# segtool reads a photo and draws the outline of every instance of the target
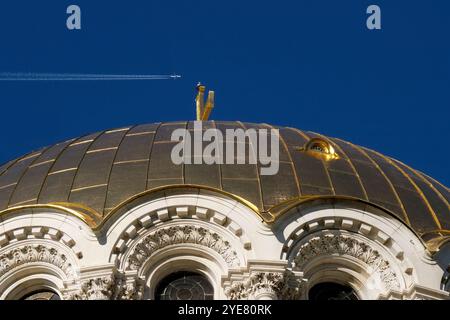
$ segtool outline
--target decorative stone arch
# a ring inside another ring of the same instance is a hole
[[[14,243],[26,240],[46,240],[59,243],[61,246],[69,248],[78,259],[83,259],[84,255],[90,253],[83,249],[90,247],[90,244],[99,242],[97,237],[88,225],[78,218],[66,212],[55,209],[50,210],[47,208],[22,208],[2,216],[2,228],[0,232],[0,251],[5,247]]]
[[[151,259],[147,260],[138,273],[138,277],[144,285],[143,295],[143,299],[154,299],[157,285],[167,276],[173,273],[183,271],[193,272],[204,276],[214,288],[214,299],[220,299],[224,298],[224,294],[220,284],[221,275],[226,274],[226,268],[218,255],[208,250],[194,246],[186,245],[179,245],[175,246],[171,246],[154,254]]]
[[[235,246],[216,228],[203,223],[199,224],[191,221],[175,221],[153,229],[148,232],[143,234],[124,254],[118,266],[120,270],[140,270],[145,263],[158,251],[170,246],[176,246],[181,245],[187,247],[200,248],[203,250],[207,250],[221,258],[228,268],[235,268],[245,264],[244,257],[237,252]]]
[[[233,242],[233,246],[241,248],[245,251],[251,251],[251,242],[243,233],[242,228],[236,223],[220,213],[203,208],[182,206],[184,207],[176,207],[160,209],[153,213],[147,214],[132,223],[123,230],[113,248],[110,262],[116,263],[123,258],[124,254],[132,244],[136,242],[145,233],[147,237],[151,237],[153,233],[147,231],[155,229],[159,233],[159,237],[166,239],[168,243],[194,243],[201,246],[209,247],[214,250],[216,247],[209,243],[204,242],[211,237],[217,237],[216,245]],[[189,233],[183,234],[182,229],[190,227]],[[124,265],[118,265],[119,269],[126,268]],[[195,212],[195,215],[189,216],[189,212]],[[229,257],[223,256],[224,260],[228,261]],[[193,228],[196,224],[200,228]],[[244,259],[245,254],[243,254],[241,260]],[[169,226],[165,228],[161,228],[161,226]],[[229,240],[223,240],[226,238],[232,238]],[[210,230],[215,230],[215,232],[210,232]],[[203,237],[200,233],[204,233]]]
[[[426,245],[421,238],[413,229],[409,227],[395,215],[380,207],[357,199],[333,197],[322,197],[306,200],[291,208],[282,214],[276,221],[273,226],[275,232],[282,230],[284,239],[292,232],[292,228],[297,228],[299,224],[311,221],[319,217],[323,220],[326,218],[335,219],[338,224],[331,225],[329,220],[327,227],[341,228],[339,223],[349,219],[360,224],[371,224],[375,227],[374,231],[378,230],[380,235],[383,232],[387,234],[392,233],[397,233],[403,235],[416,251],[425,254],[426,249]],[[317,219],[319,223],[316,226],[321,227],[319,220]]]
[[[31,240],[32,239],[15,242],[5,247],[0,250],[0,299],[17,299],[38,289],[49,289],[62,297],[62,292],[66,283],[75,281],[79,275],[78,259],[70,248],[66,247],[55,241],[45,239]]]
[[[347,232],[334,230],[335,231],[321,231],[313,233],[301,240],[293,251],[295,254],[289,258],[294,270],[303,272],[304,277],[308,280],[306,292],[316,284],[329,281],[351,286],[361,299],[373,299],[378,298],[380,294],[384,294],[391,291],[400,291],[407,288],[401,271],[381,246],[361,236]]]
[[[6,282],[5,288],[0,297],[1,300],[18,300],[33,292],[41,290],[51,291],[58,295],[62,300],[63,296],[61,291],[64,286],[62,279],[62,275],[57,268],[53,268],[53,265],[47,265],[31,264],[15,270],[8,278],[2,280]]]
[[[111,218],[104,227],[103,236],[108,239],[110,254],[109,262],[116,264],[120,270],[125,266],[119,266],[118,261],[123,261],[123,256],[130,246],[151,230],[165,226],[180,224],[194,225],[201,226],[207,230],[213,230],[222,238],[229,242],[239,251],[242,261],[253,258],[254,254],[250,232],[270,233],[270,229],[263,225],[257,217],[238,201],[221,197],[208,193],[184,193],[179,190],[174,194],[165,194],[158,198],[148,199],[140,204],[130,208],[115,219]]]
[[[406,226],[402,222],[381,210],[362,203],[357,204],[346,201],[342,202],[330,201],[314,201],[309,204],[293,208],[279,219],[274,226],[274,230],[278,237],[284,242],[280,257],[289,261],[289,265],[295,270],[303,272],[305,277],[308,281],[307,289],[320,282],[331,281],[352,286],[363,299],[382,298],[389,295],[406,296],[411,287],[419,285],[437,289],[436,280],[422,276],[428,274],[435,274],[436,268],[422,241]],[[376,285],[377,281],[388,281],[388,285]],[[304,261],[300,261],[302,256],[309,257],[309,264]],[[381,275],[378,271],[384,270]]]
[[[252,248],[251,237],[246,230],[254,230],[261,233],[270,233],[270,229],[262,223],[262,220],[250,208],[234,198],[230,198],[225,195],[206,190],[194,188],[178,188],[174,189],[162,190],[156,193],[145,194],[124,206],[108,218],[102,228],[101,232],[103,236],[112,239],[112,243],[117,247],[117,241],[124,240],[131,238],[143,230],[168,221],[179,219],[191,219],[208,222],[226,229],[238,237],[245,248],[250,252]]]
[[[230,270],[238,269],[246,265],[245,249],[237,236],[224,227],[205,221],[190,219],[174,219],[149,228],[130,241],[121,253],[114,255],[116,268],[128,278],[128,284],[131,278],[141,284],[137,290],[143,290],[140,294],[143,298],[153,299],[156,285],[169,273],[181,271],[189,271],[202,274],[209,279],[214,288],[216,299],[224,296],[221,286],[221,277],[228,274]]]
[[[76,246],[76,242],[71,236],[64,232],[55,228],[40,225],[42,226],[37,225],[37,226],[24,227],[20,227],[0,233],[0,249],[7,246],[8,244],[13,243],[24,240],[35,239],[45,239],[57,242],[71,249],[75,255],[79,259],[83,258],[83,254],[79,247]]]
[[[102,236],[107,238],[110,252],[109,263],[113,264],[121,275],[124,295],[119,294],[119,297],[153,299],[156,284],[171,272],[184,271],[198,272],[208,278],[215,290],[215,298],[225,298],[221,284],[221,277],[228,274],[229,270],[238,269],[246,265],[248,260],[255,256],[249,232],[269,233],[269,229],[265,227],[255,214],[237,200],[204,191],[193,192],[188,190],[171,190],[157,197],[153,194],[151,198],[141,199],[116,217],[110,217],[102,230]]]

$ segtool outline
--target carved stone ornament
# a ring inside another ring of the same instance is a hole
[[[218,234],[205,228],[189,225],[179,225],[157,230],[143,238],[135,247],[127,260],[127,270],[139,270],[146,260],[156,251],[170,245],[181,244],[194,244],[212,249],[222,257],[229,267],[234,267],[240,264],[236,253],[229,242],[225,240]]]
[[[316,257],[324,255],[345,255],[353,257],[361,261],[372,268],[378,275],[387,290],[394,289],[399,289],[400,285],[396,274],[392,269],[388,261],[383,258],[378,251],[373,249],[367,244],[350,237],[339,235],[328,234],[313,238],[301,246],[294,260],[296,270],[303,270],[304,265]]]
[[[99,277],[91,279],[86,280],[82,282],[80,290],[68,294],[64,296],[64,300],[110,300],[113,296],[115,288],[115,282],[113,276],[107,276],[103,277]]]
[[[286,300],[296,300],[300,299],[303,293],[303,288],[304,282],[296,278],[291,272],[287,271],[283,273],[279,272],[254,272],[245,280],[240,282],[236,282],[224,291],[230,300],[239,300],[254,299],[262,295],[271,297],[275,299]]]
[[[82,281],[80,289],[75,290],[71,290],[63,294],[64,300],[138,300],[142,299],[144,288],[143,282],[133,279],[129,281],[121,277],[117,277],[114,275],[108,276],[98,277]]]
[[[6,253],[0,256],[0,277],[9,271],[21,265],[36,262],[50,263],[60,269],[66,274],[68,278],[72,278],[75,276],[75,272],[74,268],[65,255],[58,252],[58,250],[54,248],[41,245],[27,245],[22,247],[13,249]]]
[[[116,299],[121,300],[141,300],[143,296],[144,290],[144,285],[141,281],[135,280],[131,282],[127,282],[124,280],[118,282],[117,289],[118,287]]]

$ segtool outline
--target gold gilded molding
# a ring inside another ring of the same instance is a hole
[[[46,204],[23,205],[13,207],[0,211],[0,217],[9,214],[17,213],[23,210],[44,209],[49,209],[66,213],[82,221],[95,232],[101,230],[108,220],[121,210],[126,209],[129,204],[138,199],[147,195],[160,192],[169,192],[175,190],[190,189],[205,190],[215,192],[226,196],[237,201],[252,210],[262,221],[268,225],[272,225],[287,212],[300,205],[316,200],[330,200],[334,201],[345,200],[362,203],[380,210],[398,219],[392,212],[380,206],[359,198],[344,196],[303,196],[292,198],[274,206],[266,211],[262,211],[255,205],[251,202],[241,197],[231,193],[211,187],[185,184],[187,185],[172,185],[159,187],[137,194],[122,202],[107,214],[103,216],[95,210],[84,205],[76,203],[58,202]],[[431,253],[437,252],[442,244],[450,239],[450,230],[437,230],[420,235],[408,225],[405,224],[422,242]],[[423,241],[423,236],[437,233],[441,235],[433,238],[427,242]]]
[[[14,213],[19,212],[23,210],[44,209],[50,209],[63,212],[75,217],[82,221],[92,229],[95,230],[99,224],[99,220],[94,219],[92,216],[100,216],[94,210],[86,207],[85,206],[72,203],[50,203],[48,204],[41,204],[23,205],[11,207],[4,210],[0,211],[0,217],[5,215]]]
[[[260,210],[256,205],[242,197],[226,191],[212,187],[202,185],[190,184],[177,184],[175,185],[168,185],[162,186],[144,191],[133,196],[123,201],[116,206],[108,213],[104,216],[101,225],[97,228],[101,228],[109,218],[113,216],[123,208],[132,202],[142,197],[156,193],[166,191],[186,189],[195,189],[216,192],[217,194],[221,194],[235,200],[249,208],[264,221],[266,220]]]
[[[273,218],[273,220],[265,221],[266,223],[271,224],[275,223],[281,217],[292,209],[300,205],[316,200],[348,201],[360,203],[373,207],[382,211],[396,219],[401,221],[407,228],[421,240],[424,245],[428,248],[427,243],[423,241],[422,235],[417,232],[409,225],[404,221],[400,220],[394,213],[387,209],[379,205],[373,203],[366,200],[354,197],[348,196],[319,195],[314,196],[302,196],[297,198],[293,198],[281,203],[271,207],[268,211]],[[446,230],[439,230],[436,232],[446,233],[450,234],[450,231]]]
[[[206,186],[184,184],[182,185],[172,185],[164,186],[148,190],[130,197],[113,208],[107,215],[103,216],[95,210],[85,205],[77,203],[61,202],[56,202],[45,204],[41,204],[23,205],[11,207],[4,210],[0,211],[0,217],[9,214],[29,209],[51,209],[67,213],[79,219],[85,223],[94,231],[101,229],[108,219],[130,203],[144,196],[163,191],[167,191],[179,189],[194,189],[212,191],[226,196],[237,201],[249,208],[264,221],[266,220],[264,213],[261,213],[257,206],[251,202],[239,196],[222,190]]]
[[[439,237],[439,236],[432,239],[426,242],[426,246],[429,251],[433,254],[439,251],[442,246],[446,243],[450,242],[450,231],[446,230],[438,230],[434,233],[439,233],[443,234],[443,235]]]

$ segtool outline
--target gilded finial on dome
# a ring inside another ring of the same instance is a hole
[[[208,92],[208,96],[206,101],[206,105],[205,106],[204,99],[204,95],[206,87],[199,82],[196,87],[197,88],[196,105],[196,117],[197,121],[204,121],[208,120],[210,114],[214,106],[214,91],[210,91]]]

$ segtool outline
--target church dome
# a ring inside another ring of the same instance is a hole
[[[193,131],[193,122],[171,122],[147,124],[99,132],[53,145],[11,161],[0,167],[0,215],[13,212],[25,207],[53,206],[67,209],[86,218],[95,229],[111,214],[139,195],[168,188],[195,187],[223,193],[235,197],[251,207],[269,224],[277,219],[285,210],[293,205],[320,198],[334,200],[339,199],[371,205],[385,211],[405,223],[426,242],[447,237],[450,232],[450,191],[446,186],[396,160],[369,149],[335,138],[326,137],[316,133],[291,128],[238,122],[204,121],[202,127],[222,130],[241,128],[280,129],[280,159],[279,172],[275,175],[261,175],[257,164],[227,165],[214,164],[176,165],[170,160],[171,151],[176,142],[171,141],[171,133],[177,128],[187,128]]]

